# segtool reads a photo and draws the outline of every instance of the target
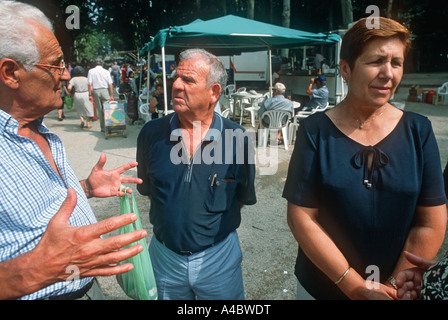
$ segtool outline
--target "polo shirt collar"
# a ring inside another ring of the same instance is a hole
[[[203,141],[216,141],[220,140],[222,131],[223,129],[223,122],[222,117],[218,114],[214,112],[213,117],[213,119],[211,125],[204,138]],[[174,113],[170,121],[171,136],[174,137],[180,138],[182,137],[179,119],[177,113]],[[214,133],[218,133],[217,132],[221,133],[219,135],[215,135]]]

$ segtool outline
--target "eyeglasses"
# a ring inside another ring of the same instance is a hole
[[[66,67],[64,60],[61,60],[61,64],[60,66],[44,64],[40,64],[40,63],[34,65],[37,66],[46,68],[59,69],[60,71],[60,72],[59,76],[62,77],[65,71]]]

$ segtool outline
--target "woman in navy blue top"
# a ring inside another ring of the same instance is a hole
[[[296,264],[296,274],[300,286],[315,299],[363,299],[367,289],[375,290],[392,298],[397,298],[394,277],[399,271],[411,267],[403,254],[404,250],[432,259],[437,253],[444,238],[446,222],[445,198],[439,151],[429,119],[414,113],[401,111],[388,102],[402,78],[404,57],[408,47],[409,31],[395,21],[380,17],[380,29],[367,29],[365,18],[360,20],[346,33],[341,50],[341,72],[348,85],[347,97],[340,104],[324,113],[317,113],[304,120],[299,127],[283,195],[288,201],[288,223],[299,244],[299,252]]]

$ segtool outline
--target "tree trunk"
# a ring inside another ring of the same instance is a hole
[[[291,13],[290,5],[290,0],[283,0],[283,6],[282,19],[282,23],[283,27],[289,28],[290,26],[290,11]],[[285,48],[281,50],[283,58],[284,57],[289,57],[289,49],[287,48]]]
[[[249,0],[248,3],[247,13],[247,17],[248,19],[252,19],[253,21],[254,17],[254,4],[255,0]]]
[[[226,0],[221,0],[221,8],[223,15],[223,16],[227,15],[227,11]]]
[[[391,18],[392,14],[392,12],[393,0],[388,0],[388,3],[386,15],[387,18]]]
[[[353,12],[352,1],[350,0],[341,0],[342,18],[342,22],[343,28],[348,28],[348,25],[353,22]]]

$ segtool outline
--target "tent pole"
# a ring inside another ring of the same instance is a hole
[[[162,65],[163,75],[163,81],[164,97],[164,101],[165,115],[169,114],[168,113],[167,102],[167,93],[166,80],[165,59],[165,47],[163,47],[161,48],[162,52],[162,61],[163,67]]]
[[[335,48],[335,59],[336,63],[335,74],[335,105],[341,102],[345,97],[344,83],[342,80],[342,78],[340,70],[340,49],[342,41],[343,40],[340,40],[336,43]]]
[[[269,92],[271,98],[272,96],[272,65],[272,57],[271,50],[270,47],[268,51],[269,67],[269,76],[270,81]]]
[[[146,102],[149,103],[150,89],[150,75],[151,77],[150,70],[150,50],[148,50],[147,61],[147,93]]]

